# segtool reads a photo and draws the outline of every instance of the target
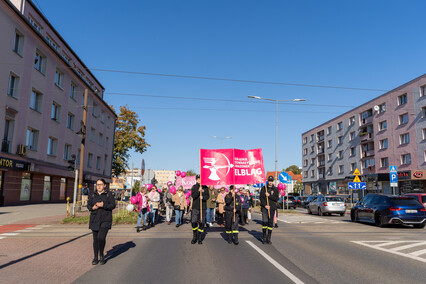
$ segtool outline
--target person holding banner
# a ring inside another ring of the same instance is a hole
[[[235,245],[239,245],[238,236],[239,231],[238,228],[239,222],[241,218],[241,213],[242,207],[241,200],[241,196],[235,192],[235,186],[231,185],[229,193],[225,197],[225,230],[229,245],[233,242]]]
[[[198,244],[202,244],[202,240],[203,236],[206,219],[207,200],[209,199],[209,191],[207,186],[201,186],[201,180],[200,175],[196,175],[196,184],[191,188],[192,206],[191,219],[193,234],[193,238],[190,244],[195,244],[198,239]]]
[[[269,176],[267,180],[267,185],[261,188],[260,194],[260,198],[262,217],[262,230],[263,234],[262,243],[265,244],[271,244],[271,240],[272,230],[274,224],[274,220],[275,212],[278,209],[276,204],[279,198],[278,195],[278,190],[274,184],[274,176]]]

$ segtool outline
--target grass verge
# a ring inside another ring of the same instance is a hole
[[[122,210],[115,212],[113,215],[113,222],[112,220],[113,225],[124,224],[135,224],[137,223],[138,215],[134,212],[129,213],[127,210]],[[75,216],[77,217],[72,216],[64,218],[61,222],[61,224],[87,224],[89,223],[90,215],[85,215],[87,216]]]

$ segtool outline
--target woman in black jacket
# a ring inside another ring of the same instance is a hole
[[[93,193],[89,195],[87,206],[88,210],[91,211],[90,216],[89,227],[92,231],[93,235],[93,240],[94,258],[92,262],[93,265],[100,264],[102,265],[105,264],[104,255],[104,250],[106,241],[106,237],[109,229],[111,229],[112,221],[112,211],[115,207],[115,200],[113,195],[106,187],[106,183],[104,179],[98,179],[96,183],[96,189]],[[98,254],[100,257],[98,260]]]

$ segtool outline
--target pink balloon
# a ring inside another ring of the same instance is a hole
[[[173,184],[170,180],[168,183],[167,181],[167,186],[171,186]]]
[[[181,176],[181,171],[179,170],[177,170],[176,173],[177,176]]]
[[[228,192],[228,188],[225,188],[225,191]]]
[[[252,191],[250,194],[252,197],[254,195]]]
[[[192,195],[192,191],[190,190],[186,193],[190,193],[189,194],[190,197]]]
[[[240,191],[237,189],[235,189],[235,193],[238,193]]]
[[[243,201],[244,203],[244,198],[243,197],[240,198],[242,203]]]
[[[160,191],[162,191],[159,187],[157,191],[160,193],[162,192]]]
[[[280,191],[281,190],[283,185],[280,183],[277,185],[277,187]]]
[[[136,196],[132,196],[130,199],[130,200],[132,204],[136,204],[138,200]]]
[[[181,177],[184,178],[185,178],[186,174],[186,172],[181,172]]]
[[[176,194],[176,190],[175,186],[170,186],[169,189],[170,193],[175,194]]]
[[[285,190],[286,189],[286,185],[284,184],[283,183],[282,189]]]
[[[147,187],[148,190],[151,190],[153,186],[152,184],[148,184]]]

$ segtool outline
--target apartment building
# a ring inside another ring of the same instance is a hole
[[[425,74],[374,99],[324,123],[302,134],[302,164],[303,184],[306,193],[314,193],[349,194],[348,183],[353,180],[353,173],[357,167],[361,173],[361,180],[367,182],[367,192],[392,193],[389,178],[389,166],[397,166],[398,172],[398,188],[397,193],[426,192],[426,74]]]
[[[83,112],[83,96],[85,88],[89,91],[84,158],[84,172],[83,176],[85,183],[92,183],[98,178],[111,179],[111,165],[116,115],[103,99],[104,88],[68,44],[30,0],[0,0],[0,58],[1,63],[0,70],[0,137],[1,141],[0,164],[0,205],[5,205],[50,202],[57,202],[73,196],[74,172],[68,170],[69,161],[75,154],[78,165],[80,161],[81,136],[76,133],[80,131]]]

